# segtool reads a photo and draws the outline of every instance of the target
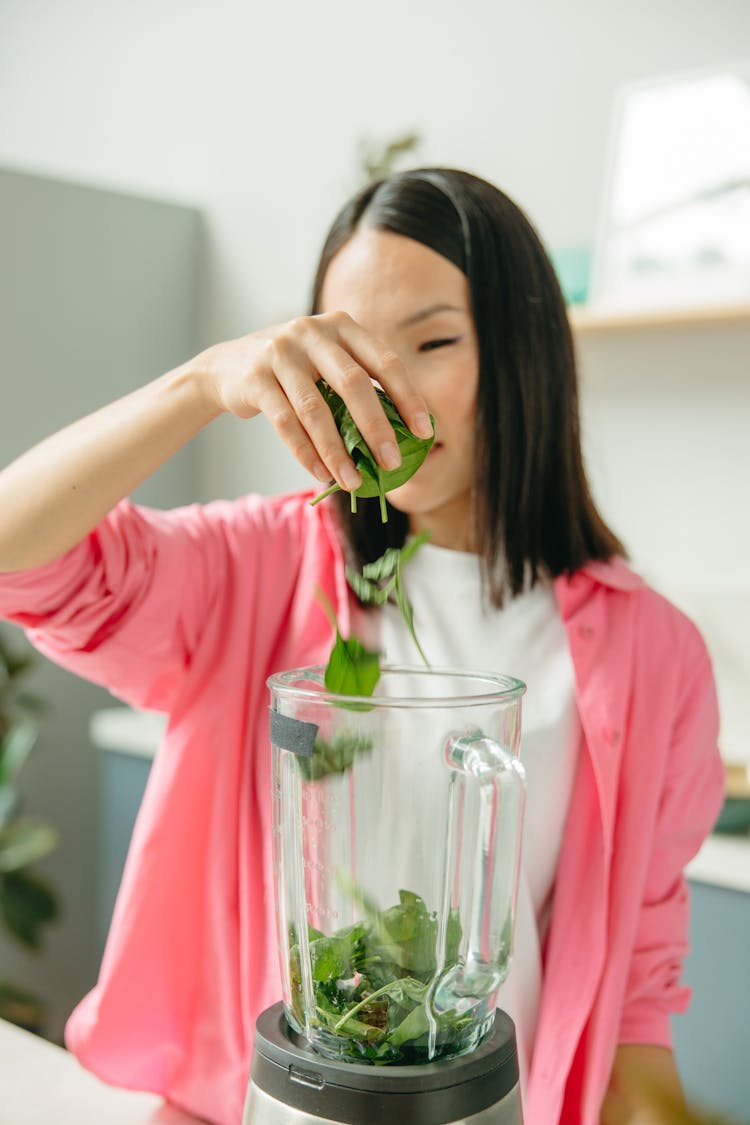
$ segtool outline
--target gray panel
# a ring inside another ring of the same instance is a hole
[[[691,883],[692,918],[691,923],[691,951],[686,961],[684,978],[694,991],[688,1013],[673,1019],[676,1058],[685,1089],[696,1102],[721,1113],[736,1116],[738,1121],[747,1121],[750,1104],[750,971],[748,967],[748,950],[750,946],[750,894],[698,883]]]
[[[0,465],[49,433],[164,372],[195,353],[202,226],[197,210],[0,168],[0,338],[3,356],[0,371]],[[47,931],[43,955],[28,956],[7,941],[0,928],[0,962],[4,976],[41,994],[50,1004],[49,1036],[59,1041],[65,1016],[96,979],[99,950],[97,917],[98,777],[101,756],[87,742],[90,713],[112,702],[107,691],[84,683],[43,661],[34,677],[36,689],[49,701],[50,711],[37,752],[24,773],[26,811],[53,820],[61,834],[61,847],[40,866],[59,889],[65,911],[60,923]],[[143,502],[166,508],[194,498],[193,465],[195,454],[192,443],[167,463],[134,495]]]
[[[99,889],[98,918],[98,934],[100,955],[103,950],[137,815],[145,790],[152,762],[150,758],[110,750],[105,752],[99,751],[103,759],[101,764],[100,845],[98,861]]]
[[[200,214],[194,209],[0,169],[0,335],[3,351],[0,402],[0,463],[4,464],[49,433],[163,373],[193,355],[198,347],[198,282],[201,228]],[[173,457],[138,493],[145,502],[166,506],[191,500],[194,494],[190,447]]]

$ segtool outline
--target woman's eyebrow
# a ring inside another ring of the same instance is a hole
[[[404,320],[397,325],[397,328],[401,329],[409,327],[437,313],[447,311],[453,311],[461,313],[466,312],[462,308],[445,303],[436,303],[422,309]]]

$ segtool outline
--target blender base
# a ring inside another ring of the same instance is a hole
[[[503,1011],[497,1011],[493,1031],[471,1054],[419,1066],[371,1066],[328,1060],[316,1054],[305,1040],[290,1029],[280,1002],[262,1013],[256,1024],[254,1057],[242,1125],[390,1125],[403,1121],[413,1125],[522,1125],[523,1119],[519,1086],[514,1024]]]
[[[280,1103],[262,1090],[250,1084],[242,1125],[319,1125],[324,1121],[329,1125],[351,1125],[347,1122],[335,1121],[330,1118],[323,1118]],[[523,1119],[519,1091],[516,1087],[502,1100],[469,1117],[458,1119],[452,1119],[451,1125],[522,1125]],[[383,1115],[383,1122],[389,1117],[390,1111],[386,1109]]]

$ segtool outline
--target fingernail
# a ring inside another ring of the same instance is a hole
[[[414,423],[411,431],[418,436],[424,438],[428,438],[433,436],[433,428],[432,423],[428,414],[423,412],[418,412],[414,417]]]
[[[361,477],[357,470],[348,461],[341,464],[339,475],[347,489],[354,490],[359,487],[362,482]]]
[[[331,474],[321,461],[316,461],[312,467],[312,471],[317,480],[323,483],[328,483],[331,479]]]
[[[399,467],[401,463],[401,458],[399,450],[396,444],[392,442],[386,442],[381,445],[379,449],[379,459],[383,467],[387,469],[395,469]]]

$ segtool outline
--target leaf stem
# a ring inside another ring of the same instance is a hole
[[[310,505],[314,506],[327,497],[340,489],[339,483],[334,482],[331,486],[319,494],[310,501]]]
[[[384,523],[388,522],[388,518],[387,511],[385,494],[382,471],[379,465],[378,468],[378,489],[381,518],[381,522]]]
[[[334,1031],[338,1032],[348,1020],[371,1002],[378,999],[383,995],[387,995],[394,991],[394,986],[398,986],[398,981],[392,981],[371,993],[346,1012],[337,1022],[334,1026]]]
[[[339,634],[338,624],[333,607],[329,599],[320,586],[316,583],[315,590],[315,595],[335,631]]]

